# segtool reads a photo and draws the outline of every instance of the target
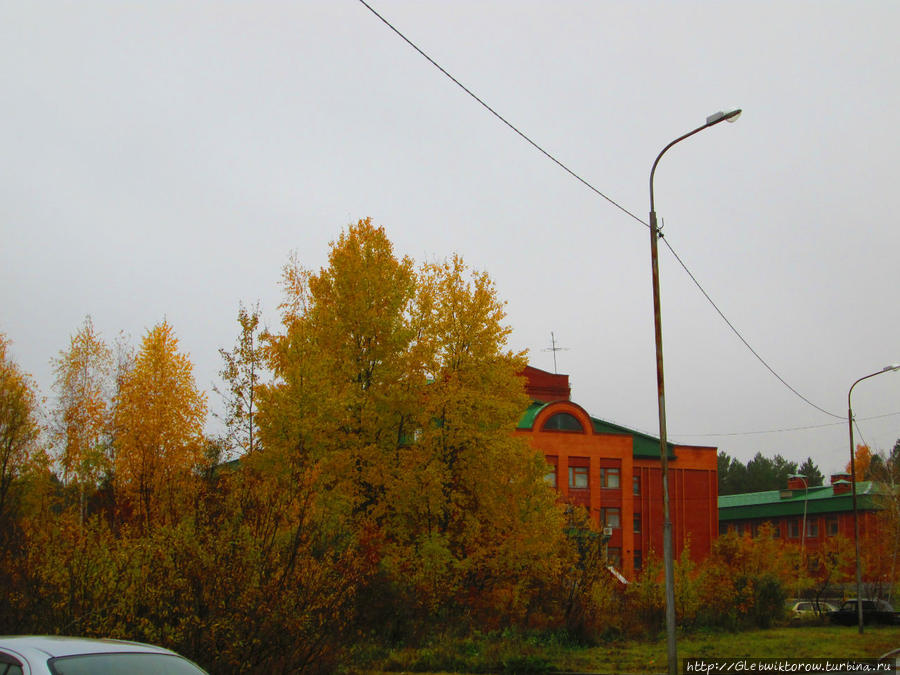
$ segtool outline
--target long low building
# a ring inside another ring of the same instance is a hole
[[[651,551],[662,556],[663,510],[660,447],[659,439],[592,416],[584,408],[572,401],[568,375],[551,373],[528,366],[523,373],[527,380],[527,391],[533,402],[520,420],[516,433],[528,438],[533,446],[543,453],[548,463],[547,480],[568,503],[586,508],[597,528],[611,527],[611,536],[607,543],[610,562],[630,580],[640,570]],[[691,557],[698,561],[708,556],[718,531],[717,448],[668,444],[670,511],[673,528],[673,551],[677,558],[689,541]]]
[[[719,508],[719,534],[732,530],[740,534],[756,535],[759,527],[768,521],[773,527],[773,536],[786,542],[801,545],[811,557],[830,539],[840,535],[852,541],[854,535],[851,475],[846,473],[831,475],[831,485],[807,487],[805,477],[792,475],[784,489],[720,496],[718,500]],[[861,538],[866,538],[879,532],[880,524],[879,514],[884,508],[884,490],[879,484],[871,481],[857,482],[857,498]]]

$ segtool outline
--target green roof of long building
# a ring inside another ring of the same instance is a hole
[[[725,521],[798,515],[803,515],[805,503],[807,514],[822,514],[852,510],[852,491],[834,495],[834,485],[810,487],[808,491],[802,488],[796,489],[776,490],[718,496],[719,521]],[[869,481],[857,482],[857,492],[858,508],[865,510],[876,510],[882,508],[880,501],[885,494],[883,487],[877,483]]]

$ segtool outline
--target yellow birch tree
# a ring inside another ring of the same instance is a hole
[[[219,373],[226,385],[225,392],[213,388],[223,398],[226,407],[224,421],[228,430],[228,449],[246,455],[256,450],[259,443],[258,436],[258,422],[256,418],[258,406],[257,391],[265,372],[265,355],[260,336],[260,310],[258,302],[250,311],[241,304],[237,318],[241,330],[236,344],[233,350],[218,349],[225,365]]]
[[[53,361],[57,402],[54,414],[54,437],[60,449],[58,458],[64,483],[75,482],[79,488],[81,514],[83,519],[85,492],[88,486],[95,486],[102,473],[109,471],[106,437],[109,426],[109,397],[112,373],[112,352],[96,332],[88,315],[80,328],[70,339],[69,348]]]
[[[282,306],[285,334],[271,337],[270,360],[278,382],[261,391],[260,418],[262,443],[276,455],[280,449],[299,462],[325,462],[324,480],[331,481],[329,492],[335,503],[360,516],[378,505],[384,491],[384,453],[397,449],[402,433],[404,406],[400,404],[409,376],[405,357],[411,338],[407,316],[414,291],[413,263],[407,258],[398,260],[384,231],[366,219],[350,226],[331,246],[329,265],[315,274],[302,269],[294,259],[285,269],[283,284],[287,296]]]
[[[540,580],[557,574],[563,521],[543,478],[545,464],[538,454],[511,434],[527,402],[519,373],[525,365],[525,354],[509,351],[504,306],[487,274],[470,272],[460,258],[414,270],[411,259],[397,257],[383,229],[365,219],[350,227],[331,246],[327,266],[314,275],[291,262],[284,274],[283,335],[271,337],[270,356],[276,381],[261,391],[259,415],[264,451],[274,470],[282,459],[316,471],[318,499],[338,530],[366,540],[377,550],[382,571],[391,586],[416,599],[417,611],[459,616],[479,606],[493,617],[524,617]],[[380,589],[369,589],[382,605],[390,604]],[[411,609],[397,605],[386,616]]]
[[[115,424],[118,434],[116,441],[115,476],[117,498],[124,498],[144,528],[150,528],[158,519],[171,520],[176,516],[179,490],[183,490],[192,470],[201,461],[203,454],[202,432],[207,410],[206,396],[195,387],[190,358],[178,352],[178,342],[170,325],[165,320],[146,333],[132,368],[125,376],[115,403]]]
[[[385,501],[396,528],[393,534],[410,578],[422,581],[417,593],[433,606],[448,606],[456,596],[466,597],[470,606],[486,608],[497,619],[515,621],[526,613],[537,584],[559,573],[563,518],[544,482],[545,463],[540,455],[512,433],[528,402],[520,374],[526,364],[525,354],[507,348],[511,329],[505,322],[505,305],[487,273],[470,271],[458,255],[443,263],[425,265],[419,272],[414,317],[416,342],[413,351],[427,380],[419,389],[416,441],[404,447],[394,470],[393,490]]]
[[[0,332],[0,532],[5,533],[7,521],[16,506],[15,487],[39,449],[38,440],[40,434],[39,415],[39,404],[35,386],[28,375],[22,372],[9,353],[9,340]]]

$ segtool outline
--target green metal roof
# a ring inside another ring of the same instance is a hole
[[[777,490],[719,496],[718,501],[719,521],[726,521],[796,515],[802,515],[806,503],[806,514],[820,514],[852,510],[852,492],[834,496],[834,486],[825,486],[809,487],[808,494],[804,488],[789,490]],[[857,483],[857,496],[859,509],[876,510],[880,508],[879,498],[886,493],[878,483],[868,481]]]
[[[520,420],[517,426],[517,429],[528,430],[532,429],[536,417],[543,408],[551,404],[533,401],[526,410]]]
[[[632,437],[633,447],[633,456],[637,458],[660,458],[660,439],[597,418],[591,417],[592,426],[595,433],[601,434],[624,435]],[[517,425],[517,429],[524,430],[533,429],[535,419],[541,411],[552,403],[533,401],[524,413]],[[676,459],[673,443],[667,443],[668,451],[668,458],[672,460]]]
[[[640,458],[660,458],[660,438],[639,432],[596,418],[591,418],[595,433],[630,435],[633,439],[633,456]],[[673,443],[667,442],[667,455],[670,460],[676,459]]]

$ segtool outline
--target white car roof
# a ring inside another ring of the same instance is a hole
[[[78,654],[134,652],[145,653],[174,654],[174,652],[164,648],[143,643],[106,639],[97,639],[57,636],[0,636],[0,649],[5,649],[17,652],[23,655],[41,653],[49,657],[69,656]]]

